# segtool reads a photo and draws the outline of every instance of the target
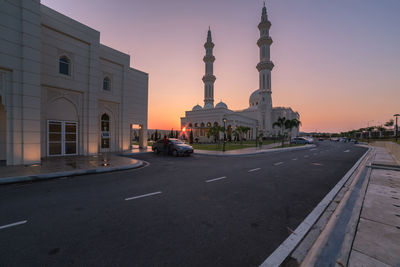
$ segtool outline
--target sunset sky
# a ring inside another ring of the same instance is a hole
[[[393,114],[400,113],[400,0],[340,0],[332,1],[310,0],[268,0],[267,5],[269,19],[272,23],[270,34],[274,42],[271,47],[271,58],[275,65],[272,75],[272,92],[273,106],[289,106],[300,113],[302,124],[301,131],[337,132],[363,127],[373,124],[382,124],[391,119]],[[180,129],[180,118],[196,104],[203,105],[203,83],[201,79],[204,74],[204,45],[209,25],[212,29],[215,56],[214,73],[217,78],[215,85],[215,104],[222,99],[233,111],[247,108],[250,94],[258,88],[258,73],[255,67],[259,60],[257,44],[258,29],[263,1],[254,0],[87,0],[41,0],[42,3],[101,32],[101,43],[131,55],[131,66],[149,73],[149,129]]]

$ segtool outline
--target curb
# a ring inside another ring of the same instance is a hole
[[[324,212],[328,206],[348,180],[354,173],[364,160],[371,151],[373,149],[369,148],[364,154],[346,174],[342,178],[326,196],[322,200],[304,220],[288,238],[259,266],[264,267],[273,267],[280,266],[285,260],[295,249],[302,240]]]
[[[126,165],[117,167],[107,167],[92,169],[83,169],[71,171],[62,172],[46,173],[34,175],[19,176],[11,177],[0,178],[0,185],[16,183],[27,182],[31,182],[59,178],[63,177],[83,175],[90,174],[95,174],[111,172],[138,168],[144,166],[145,164],[142,160],[136,160],[139,161],[135,164]]]
[[[129,152],[120,154],[120,156],[124,156],[127,157],[136,155],[143,154],[153,153],[153,151],[147,151],[143,152]]]
[[[208,156],[227,157],[234,157],[252,155],[261,154],[277,152],[285,152],[299,150],[303,150],[316,147],[316,145],[312,144],[313,145],[308,145],[295,147],[283,148],[274,148],[263,150],[253,152],[249,153],[235,154],[223,154],[203,153],[196,153],[196,149],[193,154],[203,156]]]

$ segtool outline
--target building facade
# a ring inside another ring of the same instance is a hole
[[[269,34],[271,23],[268,19],[267,11],[265,5],[262,10],[261,20],[258,26],[260,33],[260,37],[257,42],[259,49],[260,60],[256,67],[259,73],[259,88],[250,95],[248,108],[237,111],[230,110],[226,104],[222,102],[217,103],[214,107],[214,83],[216,79],[213,73],[213,64],[215,60],[213,53],[214,44],[212,41],[211,29],[208,29],[207,40],[204,46],[206,51],[206,55],[203,59],[206,66],[205,75],[203,76],[204,88],[204,106],[197,105],[190,111],[185,111],[185,117],[181,117],[181,127],[193,131],[194,137],[202,141],[208,141],[207,134],[210,127],[217,125],[225,125],[229,135],[237,126],[245,126],[251,129],[247,134],[246,139],[255,139],[258,133],[262,133],[265,137],[277,135],[281,129],[272,127],[273,123],[280,117],[284,117],[287,119],[300,119],[299,112],[294,112],[291,108],[279,107],[272,108],[272,92],[271,73],[274,65],[270,57],[270,47],[272,43],[272,39]],[[293,136],[297,136],[299,132],[299,128],[293,128],[291,134]]]
[[[0,2],[0,160],[8,165],[31,164],[40,162],[41,158],[57,156],[92,155],[102,152],[122,151],[131,147],[133,125],[140,125],[141,146],[147,146],[148,74],[130,67],[130,56],[101,44],[99,32],[41,4],[39,0],[31,0],[17,1],[5,0]]]

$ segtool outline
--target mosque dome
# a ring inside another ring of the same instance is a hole
[[[226,104],[225,103],[221,101],[222,102],[220,102],[217,104],[216,104],[215,108],[222,108],[227,109],[228,108]]]
[[[192,110],[193,111],[200,110],[203,108],[199,105],[197,105],[193,107]]]
[[[261,94],[260,89],[258,89],[255,91],[250,95],[249,102],[250,107],[257,106],[260,101],[260,98]]]
[[[207,103],[206,105],[205,103],[204,109],[213,109],[214,108],[213,104],[209,103]]]

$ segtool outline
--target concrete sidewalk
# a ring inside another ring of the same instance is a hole
[[[400,266],[400,170],[391,170],[392,166],[396,166],[398,162],[383,148],[375,148],[375,156],[371,166],[372,170],[369,179],[369,184],[364,199],[358,225],[351,252],[348,264],[350,266]],[[386,168],[382,169],[386,164]]]
[[[120,170],[132,169],[140,167],[146,164],[142,161],[122,156],[115,153],[104,153],[96,156],[82,156],[56,157],[43,159],[41,163],[27,166],[22,165],[18,166],[0,166],[0,185],[5,184],[21,182],[26,182],[50,179],[68,176],[108,172]]]

